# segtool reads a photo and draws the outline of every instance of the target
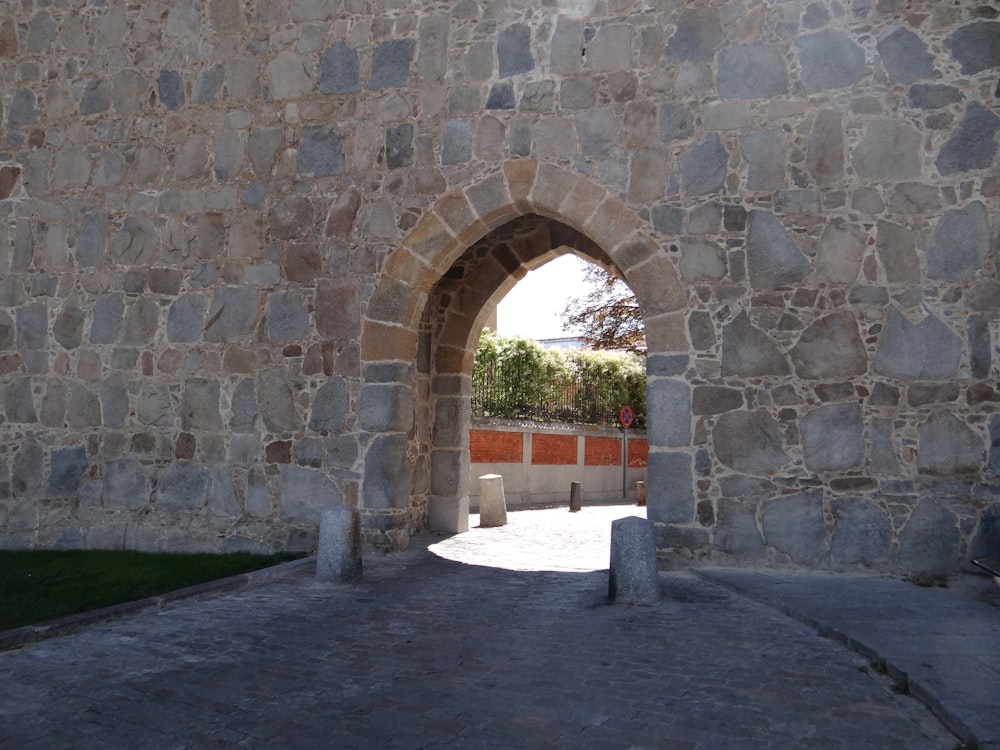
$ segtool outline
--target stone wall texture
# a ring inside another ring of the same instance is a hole
[[[532,267],[570,251],[622,275],[637,295],[648,327],[648,498],[663,566],[709,561],[920,573],[952,570],[966,555],[994,544],[1000,437],[997,365],[1000,226],[1000,20],[991,4],[919,0],[464,0],[442,3],[407,0],[17,0],[0,8],[0,546],[234,550],[311,549],[324,507],[359,506],[367,542],[392,549],[469,496],[469,376],[477,332],[502,296]]]

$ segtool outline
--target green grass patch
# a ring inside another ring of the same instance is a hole
[[[259,569],[301,557],[295,554],[255,555],[247,553],[217,554],[157,554],[123,551],[0,551],[0,631],[157,595],[201,583]]]

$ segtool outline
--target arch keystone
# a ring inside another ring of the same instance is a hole
[[[538,171],[538,163],[531,159],[519,159],[511,161],[504,162],[503,171],[506,179],[511,200],[523,211],[527,212],[531,210],[530,195],[535,182]]]
[[[556,218],[561,216],[560,209],[576,185],[577,177],[550,164],[541,164],[538,169],[535,180],[528,197],[529,202],[537,212],[551,218]],[[582,222],[576,221],[578,215],[571,217],[566,217],[575,223],[575,228],[582,226]]]

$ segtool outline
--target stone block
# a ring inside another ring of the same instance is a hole
[[[824,519],[822,491],[811,491],[787,496],[765,503],[761,512],[761,522],[765,543],[782,553],[787,554],[794,564],[815,568],[826,553],[827,545],[827,532]]]
[[[978,21],[959,28],[945,39],[944,48],[960,63],[962,75],[973,75],[983,71],[1000,66],[1000,22],[988,21]]]
[[[299,165],[299,172],[304,175],[319,177],[334,175],[344,172],[345,164],[345,157],[342,140],[330,125],[309,125],[303,129],[298,155]]]
[[[845,310],[821,318],[812,323],[801,335],[798,342],[791,352],[791,359],[798,377],[805,379],[847,378],[865,373],[868,368],[868,356],[853,313]]]
[[[432,495],[428,502],[428,528],[433,532],[454,534],[467,532],[469,528],[469,495],[457,496],[440,496]]]
[[[186,461],[175,461],[163,476],[157,488],[156,506],[171,511],[182,511],[197,510],[204,505],[209,482],[209,471],[203,466]]]
[[[371,74],[368,81],[368,89],[373,90],[379,90],[400,87],[408,84],[410,77],[410,71],[414,56],[416,44],[416,39],[405,38],[385,41],[380,43],[375,50]]]
[[[773,340],[763,331],[753,326],[747,314],[743,312],[723,328],[722,341],[722,374],[749,377],[789,374],[790,370],[788,362]]]
[[[947,281],[968,281],[974,278],[985,262],[990,249],[991,235],[988,215],[984,204],[979,201],[974,201],[963,207],[950,209],[941,216],[935,229],[932,242],[927,251],[926,272],[929,278]]]
[[[659,583],[654,526],[651,521],[635,516],[612,521],[608,596],[610,601],[620,604],[655,605],[659,600]]]
[[[682,189],[686,195],[693,196],[717,192],[723,187],[727,172],[729,155],[717,134],[713,133],[694,144],[683,153],[680,160]]]
[[[500,31],[496,47],[499,78],[506,78],[530,72],[535,68],[535,61],[531,51],[531,28],[525,24],[514,24]]]
[[[864,180],[901,180],[919,177],[922,171],[920,158],[922,138],[920,132],[909,124],[886,117],[872,119],[862,140],[854,150],[852,156],[852,163],[860,178]]]
[[[51,458],[51,467],[48,484],[48,494],[53,495],[73,495],[78,492],[81,480],[89,466],[89,463],[85,447],[81,446],[70,448],[64,448],[53,451]]]
[[[788,75],[782,51],[777,45],[752,44],[725,48],[718,53],[718,61],[716,81],[720,99],[763,98],[780,96],[789,92]]]
[[[719,417],[712,431],[712,439],[718,459],[724,464],[740,472],[753,475],[768,475],[778,471],[787,464],[788,458],[783,446],[783,434],[779,423],[766,411],[758,410],[753,412],[739,411],[727,412]]]
[[[339,487],[327,476],[320,472],[292,465],[282,466],[281,477],[281,512],[284,519],[294,522],[314,524],[319,522],[322,512],[334,505],[343,504],[344,499]]]
[[[694,519],[694,495],[691,456],[678,452],[657,451],[649,453],[647,469],[647,513],[650,520],[660,523],[672,523],[687,524]]]
[[[748,216],[747,251],[747,260],[751,285],[755,287],[792,284],[803,279],[812,269],[812,265],[802,252],[780,220],[772,213],[760,210],[752,210]]]
[[[913,324],[894,307],[890,307],[887,318],[872,365],[875,372],[902,380],[942,380],[954,377],[959,368],[962,346],[961,339],[945,324],[933,315],[928,315],[919,324]]]
[[[844,32],[829,30],[803,35],[796,39],[795,46],[801,69],[801,82],[808,93],[851,86],[870,72],[866,62],[864,49]]]
[[[647,383],[648,405],[648,435],[650,442],[656,445],[671,447],[678,447],[690,444],[691,436],[691,388],[687,383],[679,380],[657,378]]]
[[[315,577],[318,581],[337,583],[358,583],[362,580],[363,564],[360,511],[346,506],[338,506],[323,510],[320,517],[319,537]]]
[[[959,551],[961,538],[955,514],[929,499],[922,499],[916,504],[899,536],[899,549],[898,566],[902,572],[912,574],[946,574],[952,572],[959,559]]]
[[[852,567],[876,568],[889,563],[892,555],[892,533],[889,519],[885,512],[873,502],[857,497],[836,497],[830,500],[830,508],[835,524],[830,544],[829,565],[833,570],[845,570]]]
[[[320,91],[325,94],[346,94],[360,91],[359,60],[357,52],[342,41],[337,41],[326,50],[320,59]]]
[[[497,474],[488,474],[479,477],[479,496],[480,526],[486,528],[507,525],[507,511],[502,476]]]

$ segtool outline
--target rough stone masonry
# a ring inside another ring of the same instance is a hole
[[[950,571],[997,527],[1000,426],[997,360],[1000,223],[1000,21],[992,4],[919,0],[461,0],[452,3],[403,0],[6,0],[0,11],[0,546],[234,550],[313,548],[322,509],[338,504],[360,508],[367,542],[397,550],[433,516],[442,529],[456,528],[469,485],[468,429],[471,359],[480,327],[503,294],[532,267],[569,251],[623,275],[640,301],[648,334],[649,445],[648,506],[664,567],[699,561],[920,573]]]

